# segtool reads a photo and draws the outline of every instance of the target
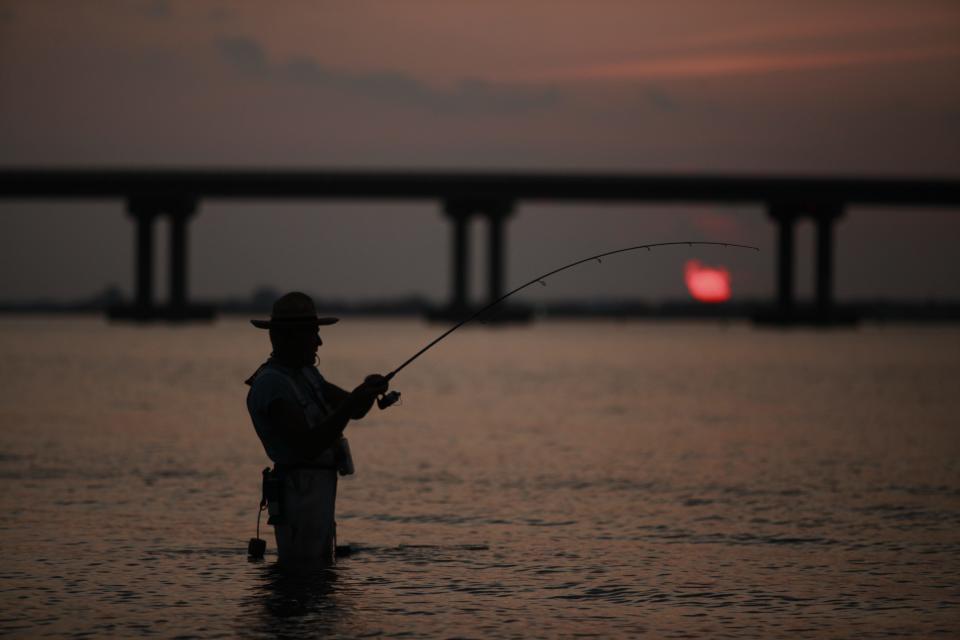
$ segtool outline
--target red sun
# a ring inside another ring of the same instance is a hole
[[[720,303],[730,299],[731,293],[729,271],[723,267],[706,267],[696,260],[688,260],[685,265],[685,282],[690,293],[697,301],[707,303]]]

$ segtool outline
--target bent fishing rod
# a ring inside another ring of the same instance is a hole
[[[675,241],[638,245],[614,250],[587,257],[565,265],[541,275],[509,291],[450,328],[426,345],[396,368],[384,376],[388,382],[398,373],[442,340],[464,325],[476,319],[511,296],[532,285],[538,283],[546,287],[546,278],[566,270],[588,262],[596,261],[602,264],[602,258],[617,254],[645,249],[649,251],[657,247],[686,245],[691,247],[695,245],[721,246],[725,248],[751,249],[759,252],[759,247],[732,243],[705,241]],[[385,409],[399,400],[401,394],[397,391],[392,391],[377,399],[377,403],[380,409]]]

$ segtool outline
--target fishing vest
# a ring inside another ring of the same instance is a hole
[[[309,429],[315,429],[332,411],[323,394],[323,386],[324,380],[315,367],[309,366],[301,367],[300,372],[307,384],[289,374],[283,369],[268,362],[262,365],[251,377],[246,380],[246,384],[251,385],[262,375],[271,374],[279,375],[286,381],[304,412]]]
[[[301,378],[294,377],[282,368],[267,361],[246,382],[251,386],[261,375],[275,374],[285,379],[293,392],[304,413],[309,430],[316,429],[333,410],[324,397],[323,391],[324,379],[314,366],[307,366],[300,368]],[[321,456],[320,462],[329,464],[337,468],[341,475],[352,475],[354,471],[352,455],[346,438],[341,437],[339,441],[333,444],[331,449],[326,450]]]

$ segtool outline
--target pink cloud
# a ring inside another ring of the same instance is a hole
[[[882,64],[951,58],[960,58],[960,45],[944,45],[940,46],[882,50],[802,52],[761,54],[757,53],[734,53],[687,55],[631,60],[613,63],[574,67],[550,74],[553,77],[564,77],[572,79],[599,80],[640,79],[768,74],[783,72],[838,68],[852,66]]]
[[[739,230],[739,226],[734,216],[725,213],[717,212],[701,212],[693,215],[692,224],[699,230],[714,235],[732,238],[738,236]]]

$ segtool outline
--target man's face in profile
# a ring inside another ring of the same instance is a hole
[[[319,346],[323,343],[316,329],[311,328],[297,332],[297,339],[303,354],[304,362],[312,364],[316,361]]]
[[[270,332],[275,354],[284,361],[304,366],[313,364],[316,360],[318,349],[322,345],[322,341],[316,328],[311,326],[303,328],[291,328],[280,331]]]

